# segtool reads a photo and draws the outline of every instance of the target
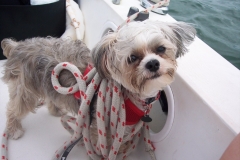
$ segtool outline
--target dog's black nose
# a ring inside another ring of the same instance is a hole
[[[159,69],[160,65],[160,64],[158,60],[154,59],[155,60],[151,60],[148,62],[147,63],[145,67],[150,71],[153,72],[155,72]]]

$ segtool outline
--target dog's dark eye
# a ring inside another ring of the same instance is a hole
[[[164,53],[166,49],[164,46],[160,46],[158,47],[157,47],[156,51],[159,53]]]
[[[128,59],[128,63],[132,63],[136,61],[138,58],[137,56],[133,55],[131,55]]]

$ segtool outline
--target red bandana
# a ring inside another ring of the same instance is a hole
[[[134,103],[132,103],[130,99],[126,99],[128,100],[125,100],[126,116],[126,125],[132,125],[138,123],[145,114],[146,113],[148,115],[150,111],[151,110],[147,109],[144,114],[144,111],[140,110]],[[147,101],[143,102],[145,106],[146,105],[151,105],[151,103],[160,98],[160,92],[159,92],[156,97],[149,98]]]
[[[126,118],[126,125],[131,125],[135,124],[140,121],[140,120],[144,115],[144,111],[140,110],[136,105],[132,103],[130,99],[126,99],[128,100],[125,100]]]

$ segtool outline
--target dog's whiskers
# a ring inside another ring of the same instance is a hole
[[[167,70],[167,74],[171,77],[175,76],[174,75],[174,71],[175,73],[174,69],[170,68],[168,69]]]

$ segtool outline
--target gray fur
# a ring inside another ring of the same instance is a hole
[[[114,56],[116,56],[114,48],[114,43],[116,43],[116,33],[112,32],[114,33],[110,33],[102,38],[100,42],[94,47],[92,51],[92,55],[94,62],[95,65],[99,75],[100,75],[100,77],[109,79],[111,78],[111,74],[108,72],[107,63],[107,59],[112,59],[110,60],[109,60],[111,68],[116,68],[114,62]]]

